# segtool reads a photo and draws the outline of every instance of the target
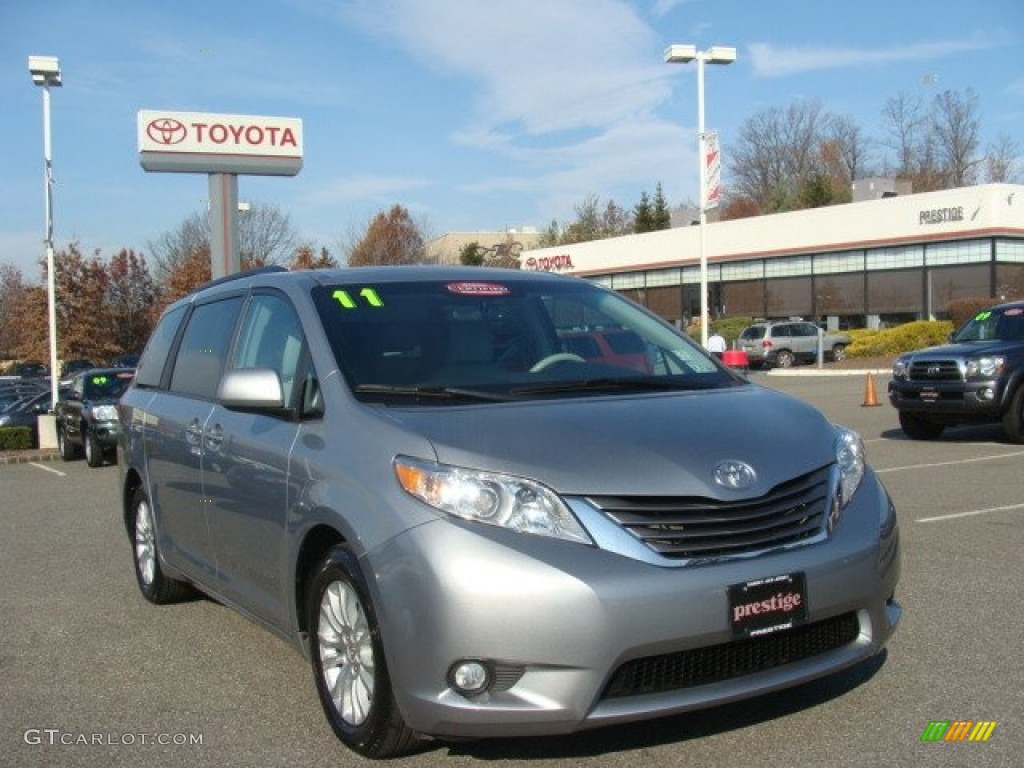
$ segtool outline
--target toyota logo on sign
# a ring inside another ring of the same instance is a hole
[[[158,118],[153,120],[147,125],[146,132],[149,138],[154,142],[165,145],[172,145],[177,144],[185,140],[187,133],[185,125],[175,119],[169,118]]]

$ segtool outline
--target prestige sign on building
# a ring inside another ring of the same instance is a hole
[[[216,173],[263,175],[296,175],[302,168],[302,120],[297,118],[140,110],[137,119],[140,162],[146,171]]]

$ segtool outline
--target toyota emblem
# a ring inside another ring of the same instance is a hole
[[[756,473],[751,466],[741,461],[733,460],[727,460],[720,463],[714,467],[713,478],[718,485],[731,490],[742,490],[750,487],[756,482]]]
[[[158,118],[151,121],[146,128],[146,133],[151,140],[157,143],[165,145],[172,145],[177,144],[185,140],[187,133],[185,125],[175,119],[169,118]]]

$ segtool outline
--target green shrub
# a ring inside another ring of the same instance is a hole
[[[950,321],[916,321],[892,328],[879,330],[861,329],[849,331],[851,342],[846,351],[849,357],[864,357],[891,356],[914,350],[946,343],[949,334],[955,329]]]
[[[8,427],[6,428],[0,428],[0,450],[23,450],[32,448],[32,436],[30,427]]]
[[[716,332],[721,334],[730,348],[743,330],[754,322],[752,317],[746,317],[738,316],[736,317],[727,317],[713,321],[710,325],[710,331],[712,334]]]

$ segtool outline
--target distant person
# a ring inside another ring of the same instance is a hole
[[[727,345],[723,336],[716,332],[708,337],[707,349],[715,356],[720,359],[722,358],[722,353],[727,350]]]

